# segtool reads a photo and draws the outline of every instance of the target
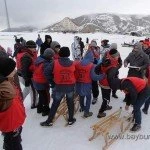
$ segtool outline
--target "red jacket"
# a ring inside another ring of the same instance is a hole
[[[75,63],[74,63],[70,66],[69,67],[65,67],[61,65],[60,64],[58,60],[55,60],[54,63],[54,67],[53,71],[54,75],[54,82],[57,84],[75,84],[76,81],[75,76]]]
[[[85,66],[82,66],[80,62],[76,65],[76,78],[77,82],[86,83],[91,83],[92,81],[90,74],[90,72],[93,66],[93,63],[91,63]]]
[[[23,107],[23,102],[21,98],[19,89],[16,87],[15,86],[16,92],[16,96],[15,96],[11,105],[8,109],[2,112],[0,112],[0,131],[3,132],[11,132],[15,130],[21,126],[22,126],[24,122],[26,117],[25,110],[24,105]]]

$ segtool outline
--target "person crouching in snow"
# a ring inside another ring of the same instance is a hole
[[[53,61],[53,57],[55,53],[52,49],[48,48],[44,51],[44,54],[38,57],[35,61],[35,65],[34,69],[33,76],[32,80],[34,88],[36,89],[39,95],[39,100],[37,108],[37,113],[42,113],[42,116],[45,116],[49,114],[49,112],[50,108],[49,110],[50,95],[49,91],[50,87],[49,88],[49,83],[44,74],[44,71],[45,69],[48,65],[50,63]]]
[[[148,87],[146,81],[143,79],[136,77],[126,77],[128,78],[120,79],[113,79],[114,84],[113,86],[118,89],[119,89],[124,92],[124,93],[128,95],[128,97],[126,101],[126,104],[125,109],[128,110],[130,105],[133,105],[133,116],[135,120],[135,122],[133,126],[130,130],[130,131],[135,132],[140,130],[141,128],[141,110],[140,110],[143,104],[146,102],[150,103],[150,87]]]
[[[111,91],[111,90],[108,80],[107,75],[105,78],[99,81],[101,89],[103,102],[102,103],[102,104],[97,117],[99,118],[107,116],[106,115],[106,113],[104,113],[104,111],[109,110],[113,109],[112,108],[112,106],[109,106]],[[118,67],[119,65],[118,59],[120,56],[119,52],[115,49],[110,49],[112,50],[108,51],[105,57],[104,59],[103,57],[102,64],[101,63],[99,68],[97,65],[96,71],[98,68],[102,74],[103,73],[107,74],[112,67]]]
[[[54,61],[54,62],[50,64],[51,66],[51,70],[53,71],[49,72],[49,74],[53,74],[54,78],[55,88],[55,94],[53,98],[53,101],[48,118],[46,121],[40,123],[41,126],[52,126],[53,124],[53,120],[54,118],[61,101],[66,94],[66,99],[68,108],[68,112],[69,116],[68,121],[68,125],[71,125],[75,123],[76,121],[76,119],[74,117],[74,90],[76,81],[75,76],[75,63],[68,58],[70,55],[70,51],[68,47],[61,47],[59,53],[60,58],[55,60]]]
[[[22,150],[22,146],[21,143],[22,139],[21,138],[22,126],[24,122],[26,117],[25,113],[25,109],[23,105],[23,102],[20,91],[16,84],[15,85],[14,76],[16,74],[15,67],[16,67],[16,63],[11,59],[9,58],[1,57],[0,60],[1,60],[0,63],[0,131],[3,133],[4,137],[4,143],[3,148],[4,146],[5,150]]]
[[[95,67],[93,63],[94,61],[94,56],[92,51],[87,51],[85,55],[81,61],[76,63],[76,91],[78,95],[79,93],[80,99],[80,103],[81,111],[84,111],[84,116],[85,118],[89,117],[93,115],[93,113],[88,110],[90,110],[91,100],[92,83],[92,80],[96,81],[101,80],[104,76],[104,74],[97,75],[94,71],[95,69]],[[85,99],[86,96],[86,102],[84,101]]]

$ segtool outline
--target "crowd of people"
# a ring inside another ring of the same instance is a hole
[[[124,100],[126,104],[125,109],[128,110],[129,106],[133,106],[133,117],[134,125],[130,130],[134,132],[141,130],[141,113],[140,109],[144,105],[142,110],[144,114],[148,114],[148,110],[150,103],[150,41],[148,39],[135,43],[132,50],[124,61],[122,61],[121,56],[117,48],[117,44],[113,43],[109,44],[109,40],[105,39],[101,41],[101,46],[98,46],[96,40],[89,41],[88,37],[85,46],[81,37],[75,36],[70,51],[69,47],[61,46],[58,41],[53,41],[51,35],[45,35],[45,40],[43,43],[39,34],[36,41],[28,40],[30,41],[25,41],[22,37],[20,38],[15,37],[14,53],[12,54],[6,52],[4,48],[0,45],[0,130],[4,137],[4,150],[22,150],[21,139],[22,126],[26,117],[25,110],[23,103],[29,93],[30,94],[31,104],[31,109],[36,108],[38,114],[42,113],[42,116],[48,116],[46,120],[40,123],[41,126],[53,126],[54,118],[61,101],[65,95],[68,108],[68,125],[73,125],[76,121],[74,114],[74,96],[75,94],[79,95],[80,107],[80,112],[83,112],[84,119],[85,118],[91,117],[93,114],[90,108],[91,104],[95,105],[97,102],[99,94],[99,86],[101,89],[102,103],[96,117],[101,118],[106,116],[105,112],[112,109],[110,105],[111,93],[113,98],[118,98],[116,91],[120,90],[125,93],[125,98]],[[129,67],[128,76],[122,79],[119,78],[119,70],[122,66]],[[20,87],[20,83],[24,84],[23,89]],[[69,59],[71,54],[73,59]],[[38,56],[38,50],[40,53]]]

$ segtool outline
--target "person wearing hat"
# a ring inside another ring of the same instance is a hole
[[[54,57],[52,58],[57,59],[61,56],[59,56],[59,51],[61,46],[60,45],[57,41],[52,41],[51,44],[51,48],[55,53]]]
[[[112,106],[109,106],[110,99],[111,89],[107,75],[105,78],[99,81],[99,84],[101,88],[102,98],[103,101],[98,113],[97,117],[100,118],[105,117],[106,115],[105,111],[107,110],[111,110],[112,108]],[[103,73],[108,74],[112,68],[117,67],[119,70],[120,65],[118,61],[118,59],[120,56],[119,52],[115,49],[110,49],[112,50],[108,51],[102,61],[102,64],[98,65],[96,69],[99,67],[100,72]]]
[[[113,55],[116,51],[114,50],[117,50],[117,43],[112,43],[110,46],[110,50],[113,49],[115,49],[111,51],[111,52],[109,53]],[[119,74],[119,70],[122,66],[122,60],[120,56],[118,59],[118,70],[116,74],[116,76],[117,78]],[[112,90],[112,97],[117,99],[118,98],[117,93],[116,95],[117,90]],[[107,54],[107,53],[106,52],[106,54]],[[105,58],[105,55],[104,56]]]
[[[71,125],[75,123],[76,121],[76,119],[74,117],[74,90],[76,81],[75,76],[75,63],[68,58],[70,55],[70,51],[68,47],[61,47],[59,53],[60,58],[59,59],[55,59],[53,63],[50,64],[51,72],[50,70],[49,74],[54,74],[49,76],[53,76],[53,78],[55,85],[55,94],[53,98],[53,101],[48,118],[46,121],[40,123],[41,126],[52,126],[53,124],[53,120],[55,116],[56,112],[63,97],[66,95],[66,99],[68,108],[68,125]],[[50,81],[49,77],[48,75],[48,80]]]
[[[26,87],[23,90],[23,97],[24,101],[26,97],[30,92],[31,100],[31,107],[32,109],[36,107],[37,99],[37,95],[36,90],[35,90],[31,81],[31,80],[33,73],[34,66],[34,62],[37,57],[36,47],[36,43],[34,41],[30,40],[26,42],[26,44],[25,48],[21,49],[17,55],[16,57],[17,69],[17,70],[19,77],[20,82]]]
[[[49,109],[50,111],[49,106],[50,98],[49,87],[49,83],[45,76],[44,72],[46,67],[51,63],[52,63],[53,59],[53,57],[55,53],[51,48],[47,48],[44,52],[44,54],[36,58],[34,66],[35,65],[33,73],[33,77],[32,80],[34,88],[36,89],[39,95],[39,101],[37,107],[37,113],[42,113],[42,116],[45,116],[49,114]]]
[[[88,49],[87,54],[89,50],[90,51],[93,53],[94,59],[93,63],[96,65],[98,64],[100,57],[100,53],[99,49],[97,45],[97,42],[94,40],[93,39],[89,45]],[[98,83],[97,81],[92,80],[92,93],[93,97],[92,102],[93,105],[97,102],[99,94],[99,90]]]
[[[52,37],[49,35],[45,35],[45,42],[41,44],[40,55],[43,55],[44,51],[48,48],[51,48]]]
[[[94,56],[92,51],[87,51],[82,60],[78,62],[77,61],[76,68],[76,91],[77,93],[80,97],[80,107],[82,108],[79,110],[84,112],[84,115],[82,115],[86,118],[92,116],[93,114],[94,113],[90,112],[91,99],[92,81],[92,80],[95,81],[101,80],[105,76],[102,74],[97,75],[95,72],[95,65],[93,64],[94,60]],[[86,101],[85,99],[86,97]]]
[[[124,67],[127,67],[129,63],[131,67],[132,65],[132,69],[130,66],[128,73],[128,77],[137,77],[142,78],[144,77],[146,68],[148,68],[150,62],[149,59],[148,55],[144,53],[142,49],[142,45],[139,43],[135,43],[134,47],[133,48],[132,52],[129,53],[129,54],[124,61]]]
[[[101,41],[100,53],[101,55],[100,54],[101,60],[102,60],[106,52],[110,50],[110,45],[108,44],[109,40],[105,39]]]
[[[25,109],[23,105],[21,94],[14,80],[14,76],[16,73],[15,69],[16,65],[15,61],[9,58],[4,57],[0,57],[0,102],[0,131],[3,133],[4,137],[4,146],[5,150],[22,150],[21,139],[22,126],[24,122],[26,117],[25,113]]]

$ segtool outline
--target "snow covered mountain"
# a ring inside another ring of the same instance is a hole
[[[137,32],[144,35],[150,33],[150,15],[128,15],[114,14],[104,13],[102,14],[97,14],[83,15],[73,19],[68,18],[68,17],[59,22],[47,27],[42,30],[45,31],[52,31],[56,32],[65,31],[77,31],[85,33],[94,32],[98,31],[108,33],[116,33],[125,34],[131,32]]]
[[[11,28],[11,31],[9,29],[5,29],[0,32],[30,32],[31,32],[39,30],[35,27],[31,26],[21,26],[19,27],[15,27]]]

